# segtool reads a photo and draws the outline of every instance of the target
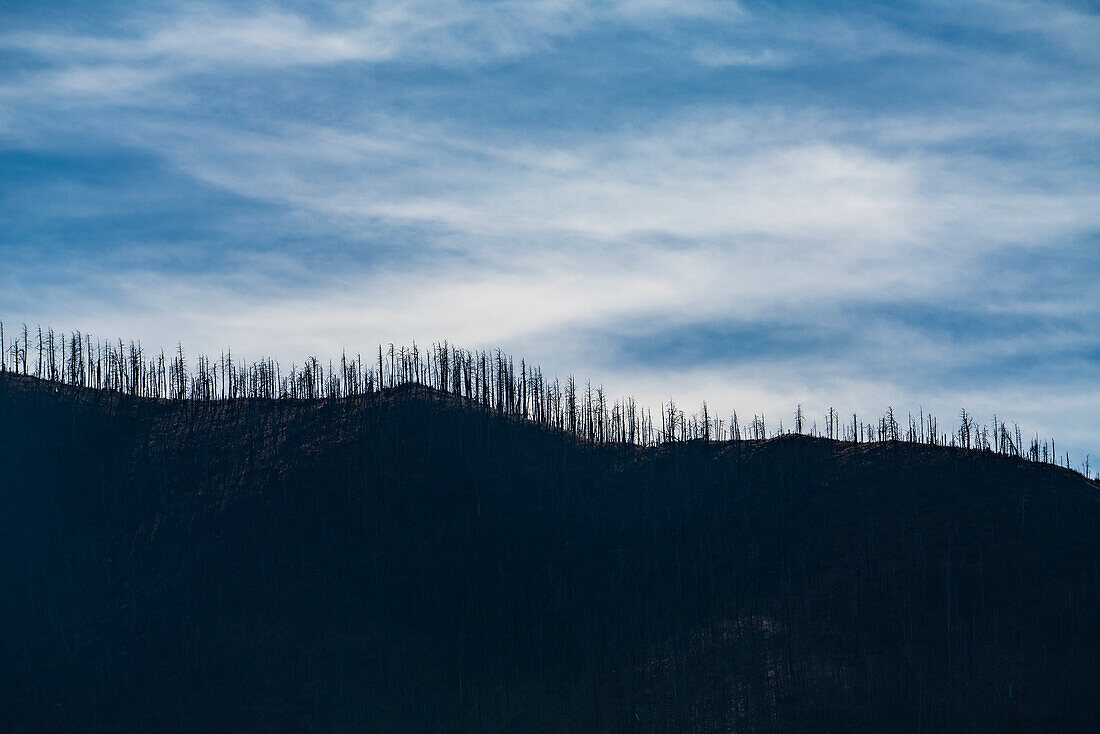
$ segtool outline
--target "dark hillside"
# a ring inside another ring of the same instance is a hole
[[[1091,731],[1100,714],[1100,486],[1069,470],[982,451],[893,442],[857,444],[795,435],[760,441],[670,443],[653,448],[589,442],[415,385],[333,400],[156,401],[4,374],[0,379],[0,713],[4,731],[737,732],[866,731]]]

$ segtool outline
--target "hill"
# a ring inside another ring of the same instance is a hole
[[[796,435],[764,440],[674,442],[652,447],[592,442],[414,384],[341,399],[172,401],[133,397],[4,374],[0,380],[0,692],[11,731],[514,731],[519,732],[1088,731],[1100,716],[1100,486],[1069,470],[986,451],[895,442],[853,443]]]

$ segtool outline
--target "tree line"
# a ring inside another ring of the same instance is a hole
[[[856,413],[842,414],[831,406],[819,421],[806,415],[800,404],[786,428],[781,420],[770,424],[763,413],[745,421],[734,411],[727,419],[713,413],[704,402],[698,412],[688,414],[671,400],[656,414],[629,397],[612,400],[602,386],[580,385],[575,378],[550,378],[539,368],[497,350],[470,351],[444,342],[425,348],[388,345],[367,356],[342,352],[338,361],[310,357],[285,369],[276,359],[243,360],[226,350],[215,359],[201,354],[190,361],[180,343],[172,353],[148,352],[140,342],[106,341],[78,331],[66,333],[25,325],[12,336],[0,321],[0,373],[9,372],[54,383],[149,399],[179,401],[344,399],[407,386],[421,386],[462,399],[475,406],[559,430],[588,442],[653,446],[670,442],[764,440],[784,435],[800,434],[854,443],[898,442],[978,450],[1063,466],[1093,478],[1089,457],[1075,467],[1067,452],[1059,456],[1054,439],[1024,436],[1019,426],[993,418],[990,424],[980,424],[964,409],[953,428],[923,410],[901,417],[891,406],[877,420],[865,422]]]

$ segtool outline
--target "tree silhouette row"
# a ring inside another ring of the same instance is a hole
[[[367,355],[342,353],[338,361],[310,358],[286,368],[273,358],[245,361],[226,351],[213,358],[202,354],[190,360],[181,344],[172,353],[146,351],[140,342],[105,341],[76,330],[68,334],[24,326],[12,336],[0,321],[0,370],[54,383],[155,400],[333,400],[373,394],[398,387],[421,386],[462,399],[472,405],[560,430],[585,441],[653,446],[668,442],[764,440],[794,433],[854,443],[897,442],[958,447],[1020,457],[1035,462],[1055,464],[1092,476],[1089,458],[1074,467],[1067,452],[1059,457],[1054,439],[1025,438],[1018,424],[1010,425],[994,416],[990,424],[980,424],[963,409],[955,426],[949,428],[924,410],[901,417],[891,407],[877,420],[866,422],[856,414],[842,414],[830,406],[819,424],[797,407],[791,424],[771,423],[760,413],[745,422],[735,411],[726,419],[712,413],[704,401],[699,412],[688,414],[671,400],[655,414],[629,397],[611,400],[603,387],[545,375],[540,368],[499,351],[471,351],[442,342],[426,348],[389,345]]]

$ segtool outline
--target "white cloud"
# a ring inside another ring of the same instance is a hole
[[[219,190],[318,217],[339,219],[363,235],[342,245],[369,261],[371,231],[383,223],[422,227],[436,233],[413,240],[414,254],[449,253],[459,264],[435,271],[412,253],[403,271],[347,273],[352,282],[331,281],[328,287],[342,292],[379,293],[378,279],[414,284],[420,306],[362,298],[347,307],[359,324],[394,325],[393,338],[417,328],[461,341],[519,339],[523,335],[642,317],[749,319],[806,308],[806,304],[905,299],[935,300],[984,287],[972,279],[1007,246],[1042,246],[1100,226],[1100,198],[1086,181],[1063,180],[1057,188],[1029,189],[1026,171],[976,155],[945,155],[902,147],[903,152],[889,152],[891,136],[907,137],[921,123],[901,124],[891,117],[882,126],[804,110],[726,108],[548,145],[499,138],[490,144],[443,127],[376,115],[353,126],[271,125],[265,134],[212,123],[137,121],[125,126],[106,120],[128,144],[157,153],[177,169]],[[864,136],[873,146],[848,142]],[[301,304],[302,313],[325,312]]]
[[[792,62],[793,58],[790,54],[776,51],[768,48],[756,51],[750,51],[720,46],[708,45],[696,48],[693,52],[693,58],[702,65],[712,67],[771,67],[782,66]]]
[[[743,14],[738,3],[701,0],[670,2],[663,0],[622,0],[612,3],[585,0],[502,0],[486,3],[472,3],[459,0],[379,0],[337,7],[335,17],[323,23],[287,10],[271,9],[242,14],[225,5],[181,5],[176,12],[129,23],[119,35],[103,37],[68,33],[20,32],[0,35],[0,48],[26,52],[46,60],[77,65],[121,64],[125,63],[158,64],[184,73],[217,65],[272,68],[353,61],[379,61],[399,58],[414,62],[451,60],[476,61],[519,55],[546,48],[553,39],[608,22],[651,24],[677,19],[737,19]]]

